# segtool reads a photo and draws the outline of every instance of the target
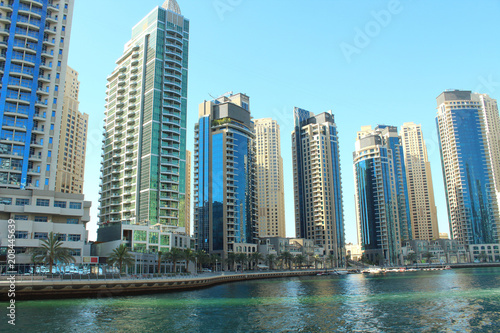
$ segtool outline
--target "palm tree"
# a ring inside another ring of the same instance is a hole
[[[171,249],[167,254],[166,258],[167,260],[172,262],[173,264],[173,272],[176,273],[176,265],[179,260],[183,259],[183,252],[181,249],[177,248],[171,248]]]
[[[285,251],[280,254],[280,259],[284,262],[287,267],[288,265],[288,269],[291,269],[291,263],[293,256],[290,252],[286,251]]]
[[[50,232],[47,239],[42,241],[41,247],[33,249],[31,252],[32,256],[32,260],[34,264],[39,263],[44,263],[49,265],[49,271],[51,275],[53,266],[56,262],[59,262],[67,264],[71,262],[75,262],[75,258],[71,255],[68,248],[62,247],[63,244],[56,233]]]
[[[330,253],[327,257],[327,259],[330,263],[331,264],[331,268],[333,269],[335,260],[336,259],[335,255],[331,254]]]
[[[185,261],[186,259],[186,271],[189,272],[189,263],[196,260],[196,254],[192,249],[188,248],[183,251],[183,257]]]
[[[122,273],[122,269],[123,265],[127,265],[126,266],[134,264],[135,260],[133,256],[130,254],[126,244],[121,244],[116,248],[112,251],[111,255],[107,258],[107,262],[113,265],[118,263],[120,275]]]
[[[210,265],[212,269],[212,271],[216,271],[217,269],[217,264],[220,260],[220,256],[215,254],[211,254],[207,259],[208,259],[207,261]]]
[[[157,273],[160,274],[161,264],[162,262],[165,258],[167,254],[166,252],[158,251],[157,254],[158,254],[157,265]]]
[[[240,263],[241,265],[242,271],[244,270],[244,266],[246,262],[247,263],[249,259],[246,253],[239,253],[238,252],[236,261]]]
[[[196,257],[198,268],[197,266],[197,271],[201,271],[201,266],[207,262],[208,255],[204,250],[200,249],[196,251]]]
[[[267,254],[265,258],[265,260],[270,269],[274,269],[274,264],[276,260],[276,255],[272,254]]]
[[[426,252],[423,256],[425,259],[426,257],[426,262],[428,263],[430,262],[432,257],[433,257],[433,254],[429,252]]]
[[[227,257],[228,263],[229,264],[231,264],[231,266],[235,271],[235,264],[238,258],[236,253],[232,252],[231,252],[229,253],[228,254],[228,259]]]
[[[413,252],[409,253],[408,254],[406,258],[408,262],[409,260],[410,264],[413,264],[417,259],[417,255]]]
[[[314,266],[317,271],[318,267],[318,264],[322,262],[322,259],[318,256],[320,255],[315,255],[314,257],[313,255],[314,265]]]
[[[479,257],[477,257],[480,262],[486,262],[487,258],[488,260],[488,255],[487,257],[486,253],[482,252],[477,256]]]
[[[263,261],[264,259],[263,255],[262,254],[258,252],[255,252],[251,254],[249,260],[253,263],[253,267],[255,270],[255,266],[259,264],[259,262]]]
[[[300,269],[303,263],[307,260],[306,256],[305,256],[301,254],[300,254],[296,256],[295,256],[294,260],[299,269]]]

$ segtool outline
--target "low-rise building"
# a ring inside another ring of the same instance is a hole
[[[465,263],[469,262],[469,255],[466,246],[461,244],[457,240],[443,239],[439,239],[437,240],[411,240],[403,242],[402,252],[406,262],[415,260],[418,262],[425,262],[429,259],[431,263]]]
[[[469,245],[469,251],[471,262],[500,262],[500,244],[478,244],[474,245]]]
[[[90,213],[91,201],[84,201],[84,196],[80,194],[63,193],[53,191],[29,189],[22,190],[14,189],[0,189],[0,260],[5,262],[4,257],[7,251],[9,231],[9,220],[15,220],[15,232],[16,270],[20,273],[27,273],[31,271],[32,258],[29,253],[31,249],[40,248],[43,242],[52,231],[62,241],[63,247],[69,248],[71,253],[75,259],[75,264],[82,264],[82,256],[90,256],[90,246],[88,242],[88,233],[86,229],[86,223],[90,221]],[[0,268],[2,272],[6,271],[6,266]]]

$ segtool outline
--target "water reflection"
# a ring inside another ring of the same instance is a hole
[[[231,283],[201,290],[155,295],[101,299],[19,302],[17,310],[17,324],[15,332],[218,332],[424,332],[448,331],[455,332],[492,332],[500,330],[500,268],[430,272],[395,273],[378,276],[350,275],[338,277],[326,276],[252,281],[239,283]],[[5,331],[1,322],[0,331]]]

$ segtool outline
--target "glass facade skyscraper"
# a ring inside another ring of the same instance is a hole
[[[436,119],[438,130],[441,156],[447,201],[451,236],[466,245],[473,244],[499,243],[498,234],[499,214],[489,149],[484,117],[484,111],[480,100],[473,97],[470,91],[453,90],[444,92],[437,97],[438,110]]]
[[[57,157],[59,150],[64,144],[59,142],[66,70],[74,0],[49,0],[16,0],[0,2],[0,29],[1,33],[0,50],[0,117],[1,121],[0,146],[0,187],[18,189],[28,188],[54,191],[56,186]]]
[[[314,245],[324,249],[326,255],[334,255],[338,264],[342,264],[345,257],[345,243],[343,206],[338,133],[332,112],[326,112],[316,115],[311,112],[295,107],[294,112],[295,129],[292,133],[292,149],[294,180],[295,221],[296,231],[296,237],[309,239],[314,241]]]
[[[161,229],[172,228],[181,232],[185,231],[186,211],[185,197],[186,193],[186,133],[189,21],[183,17],[175,0],[168,0],[160,7],[156,7],[132,29],[132,39],[126,43],[123,55],[117,61],[117,67],[108,78],[103,145],[102,176],[99,220],[100,228],[109,223],[119,222],[125,225],[156,226]],[[147,238],[140,235],[134,236],[132,227],[131,232],[120,236],[129,241],[135,251],[154,251],[158,249],[158,237]]]
[[[408,201],[405,166],[401,139],[398,134],[396,127],[383,125],[379,125],[373,130],[368,126],[363,127],[357,136],[356,149],[353,155],[354,165],[356,208],[358,231],[358,241],[368,259],[379,264],[391,265],[398,264],[401,260],[401,241],[412,239],[411,224]]]
[[[216,253],[227,259],[228,253],[247,253],[255,251],[257,214],[255,142],[254,126],[250,113],[248,96],[241,94],[232,94],[222,96],[212,101],[206,101],[199,106],[199,120],[195,127],[194,176],[194,234],[198,248],[210,253]]]

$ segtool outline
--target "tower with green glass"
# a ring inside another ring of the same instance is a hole
[[[189,21],[181,15],[180,9],[175,0],[168,0],[160,7],[156,7],[132,29],[132,39],[126,43],[124,53],[117,61],[117,67],[108,78],[102,159],[102,176],[99,221],[100,229],[118,223],[122,225],[121,239],[129,242],[132,248],[136,248],[133,234],[135,226],[147,226],[151,229],[184,231],[187,211],[185,203],[186,189],[186,133]],[[138,241],[140,250],[150,250],[149,241]]]

